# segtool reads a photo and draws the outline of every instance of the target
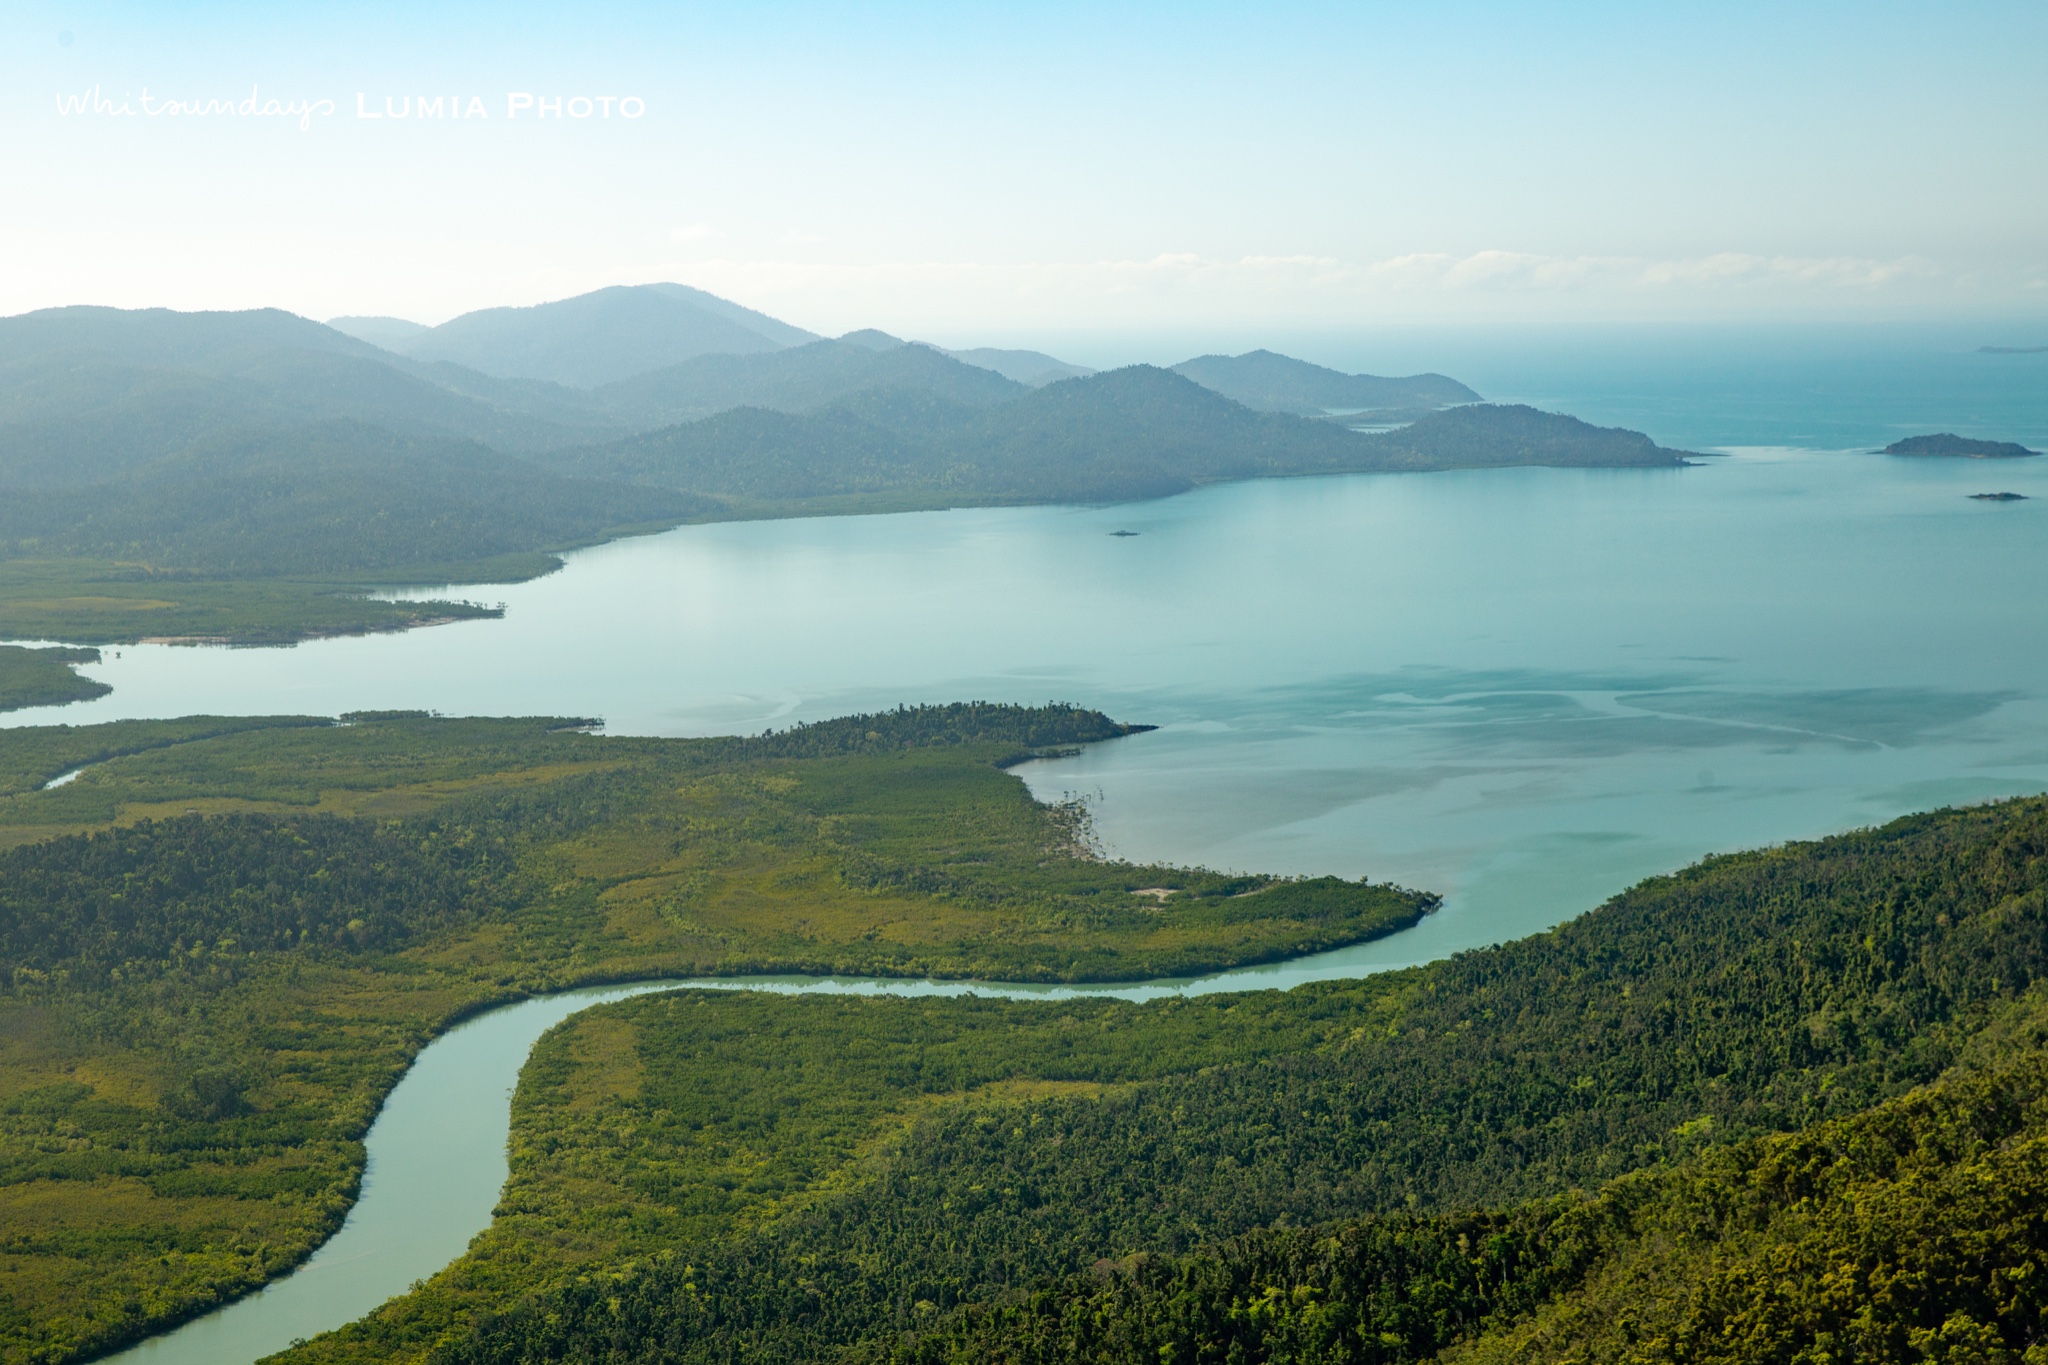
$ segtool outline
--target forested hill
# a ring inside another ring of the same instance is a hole
[[[821,1107],[850,1100],[826,1079],[840,1065],[908,1077],[923,1056],[931,1092],[1007,1079],[1020,1097],[935,1107],[868,1165],[762,1224],[655,1246],[614,1232],[623,1261],[569,1275],[425,1356],[447,1365],[552,1361],[895,1360],[903,1362],[1408,1362],[1464,1342],[1494,1359],[1653,1361],[2018,1360],[2048,1324],[2035,1278],[2048,1263],[2048,1000],[2048,804],[2037,800],[1911,818],[1877,831],[1720,859],[1648,882],[1552,933],[1379,979],[1061,1017],[1058,1047],[1010,1043],[1054,1022],[1032,1007],[846,1009],[769,1007],[680,1000],[618,1006],[561,1044],[572,1057],[604,1028],[628,1030],[644,1070],[605,1135],[693,1117],[712,1070]],[[615,1168],[632,1217],[654,1227],[677,1200],[627,1172],[686,1170],[687,1139],[641,1137],[602,1159],[571,1114],[574,1079],[537,1058],[563,1098],[528,1100],[509,1201],[535,1245],[596,1225],[548,1202]],[[410,1358],[403,1302],[302,1361]],[[441,1328],[454,1285],[487,1283],[515,1263],[511,1247],[417,1298],[418,1322]],[[773,1026],[779,1051],[809,1056],[804,1078],[717,1039]],[[1929,1351],[1950,1339],[1978,1356]],[[576,1153],[556,1174],[548,1150]]]
[[[651,428],[746,406],[789,412],[811,411],[869,389],[915,391],[967,406],[989,406],[1022,396],[1027,388],[990,369],[959,361],[931,347],[899,343],[879,348],[844,339],[818,341],[765,354],[703,356],[602,386],[593,396],[609,410],[637,427]]]
[[[1452,1346],[1482,1361],[2020,1361],[2041,1335],[2048,1240],[2048,797],[1912,817],[1880,829],[1720,858],[1644,883],[1551,933],[1368,979],[1158,1000],[825,997],[687,990],[587,1010],[542,1039],[521,1075],[497,1218],[456,1263],[354,1325],[290,1350],[289,1365],[872,1361],[1421,1362]],[[452,721],[405,713],[1,730],[0,1056],[0,1356],[68,1365],[283,1274],[343,1221],[376,1105],[426,1038],[484,1002],[579,982],[793,971],[1014,981],[1149,980],[1359,942],[1414,925],[1436,898],[1384,885],[1125,864],[1093,857],[1077,811],[1037,804],[1005,764],[1135,730],[1080,707],[920,706],[718,741],[602,738],[576,717]]]
[[[1443,375],[1429,373],[1393,378],[1361,374],[1348,374],[1263,349],[1236,356],[1204,355],[1173,366],[1178,373],[1254,409],[1314,416],[1331,410],[1362,409],[1427,410],[1480,401],[1480,395],[1462,383]]]
[[[397,351],[421,360],[451,362],[492,376],[541,380],[576,386],[596,386],[707,354],[758,354],[817,340],[814,334],[697,289],[667,283],[606,288],[571,298],[528,307],[489,308],[468,313],[432,328],[393,329],[388,319],[337,320],[363,325]]]
[[[1358,468],[1363,444],[1353,434],[1307,420],[1252,412],[1170,372],[1141,366],[1046,385],[1000,405],[971,407],[926,393],[900,389],[865,392],[816,412],[793,414],[746,408],[561,458],[564,468],[595,477],[629,479],[757,504],[792,503],[847,495],[908,494],[939,502],[1109,500],[1158,496],[1223,479]]]
[[[407,569],[422,571],[596,540],[628,529],[665,527],[712,509],[714,504],[679,493],[634,488],[558,475],[466,440],[404,436],[345,419],[286,429],[209,437],[178,452],[90,486],[18,488],[0,500],[0,549],[10,557],[77,556],[232,576],[389,574]]]
[[[816,410],[792,414],[751,407],[553,458],[559,467],[592,477],[629,480],[732,500],[738,508],[890,494],[937,505],[977,501],[1109,501],[1161,496],[1208,483],[1250,478],[1376,470],[1419,470],[1523,464],[1656,467],[1682,464],[1684,458],[1637,433],[1606,429],[1528,408],[1479,405],[1430,414],[1403,431],[1361,435],[1334,423],[1271,412],[1256,412],[1171,371],[1136,366],[1052,383],[999,404],[962,404],[922,390],[868,390]]]
[[[1567,415],[1546,412],[1524,405],[1474,404],[1431,413],[1400,429],[1370,434],[1367,438],[1377,468],[1421,470],[1513,466],[1629,467],[1644,468],[1683,466],[1697,453],[1661,448],[1648,435],[1627,429],[1597,427]]]
[[[1090,374],[1038,353],[978,352],[985,366],[871,330],[826,340],[682,286],[645,286],[526,309],[489,310],[434,329],[406,329],[391,319],[347,320],[405,355],[277,309],[219,314],[67,307],[0,319],[0,635],[97,643],[160,637],[259,641],[414,624],[480,610],[461,604],[371,602],[359,593],[368,583],[505,581],[547,571],[561,548],[695,519],[1155,497],[1218,481],[1277,476],[1513,464],[1653,465],[1677,460],[1646,439],[1523,410],[1439,407],[1471,392],[1437,375],[1393,381],[1339,374],[1268,353],[1187,363],[1204,383],[1146,365]],[[1419,403],[1429,410],[1405,434],[1369,436],[1279,410],[1362,401]]]
[[[2040,453],[2016,443],[1962,437],[1952,432],[1904,438],[1885,447],[1880,453],[1907,456],[1982,459],[2006,459],[2036,456]]]

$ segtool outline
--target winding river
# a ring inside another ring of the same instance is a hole
[[[850,995],[961,996],[1037,999],[1108,996],[1137,1001],[1216,992],[1290,988],[1314,980],[1356,977],[1410,963],[1414,930],[1372,943],[1188,980],[1064,986],[877,978],[788,976],[654,981],[564,991],[499,1007],[465,1020],[425,1048],[387,1099],[367,1137],[367,1165],[361,1193],[340,1231],[295,1271],[253,1294],[104,1360],[122,1365],[245,1365],[294,1342],[354,1321],[460,1256],[472,1238],[487,1227],[506,1177],[511,1097],[520,1071],[535,1042],[554,1025],[589,1007],[646,993],[691,988]]]
[[[1443,893],[1444,908],[1413,929],[1367,946],[1193,981],[1069,988],[841,979],[674,981],[576,991],[511,1005],[465,1022],[424,1050],[371,1129],[364,1191],[341,1232],[298,1270],[263,1291],[114,1357],[125,1365],[238,1365],[354,1319],[455,1258],[489,1219],[505,1177],[511,1087],[536,1038],[573,1012],[633,993],[689,986],[834,993],[1154,996],[1277,987],[1392,968],[1541,931],[1640,878],[1710,853],[1873,823],[1916,809],[2048,789],[2048,460],[1914,461],[1869,454],[1903,433],[1949,429],[2048,446],[2041,357],[1982,358],[1958,341],[1880,355],[1846,340],[1815,361],[1806,342],[1764,337],[1705,356],[1563,353],[1545,373],[1445,363],[1487,393],[1647,430],[1670,444],[1727,454],[1681,470],[1498,470],[1252,482],[1122,507],[1037,507],[697,526],[572,553],[563,572],[524,584],[434,590],[507,604],[504,619],[265,651],[123,646],[81,670],[115,688],[97,701],[0,716],[0,724],[88,723],[125,717],[431,708],[454,714],[603,715],[616,735],[732,734],[914,701],[1073,699],[1160,729],[1017,770],[1040,797],[1087,796],[1106,847],[1135,860],[1393,880]]]

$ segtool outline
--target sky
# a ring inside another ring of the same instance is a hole
[[[1015,344],[1055,333],[1597,322],[1654,323],[2048,318],[2047,6],[2040,4],[1155,4],[227,3],[12,0],[0,8],[0,314],[70,303],[395,315],[433,324],[475,307],[540,302],[610,284],[681,280],[829,334],[865,325],[951,344]]]

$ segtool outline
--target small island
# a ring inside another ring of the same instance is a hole
[[[1880,453],[1903,456],[1984,459],[2003,459],[2036,456],[2038,452],[2012,442],[2001,442],[1962,437],[1953,433],[1941,433],[1902,439],[1884,448]]]
[[[2027,495],[2006,491],[1987,493],[1979,493],[1968,495],[1972,500],[1992,502],[2012,502],[2028,500]]]

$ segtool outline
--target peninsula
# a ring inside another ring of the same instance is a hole
[[[632,286],[532,308],[484,310],[429,329],[386,318],[339,318],[333,327],[275,309],[205,313],[72,306],[0,319],[0,637],[106,645],[149,639],[264,644],[494,615],[489,603],[380,597],[386,587],[521,581],[553,570],[561,550],[691,522],[1016,504],[1126,501],[1167,496],[1212,482],[1306,475],[1520,465],[1677,466],[1686,460],[1646,437],[1524,407],[1490,407],[1469,387],[1436,373],[1394,378],[1345,373],[1266,351],[1096,372],[1039,352],[940,349],[864,328],[830,340],[682,286]],[[1413,424],[1395,432],[1356,432],[1359,411]]]

